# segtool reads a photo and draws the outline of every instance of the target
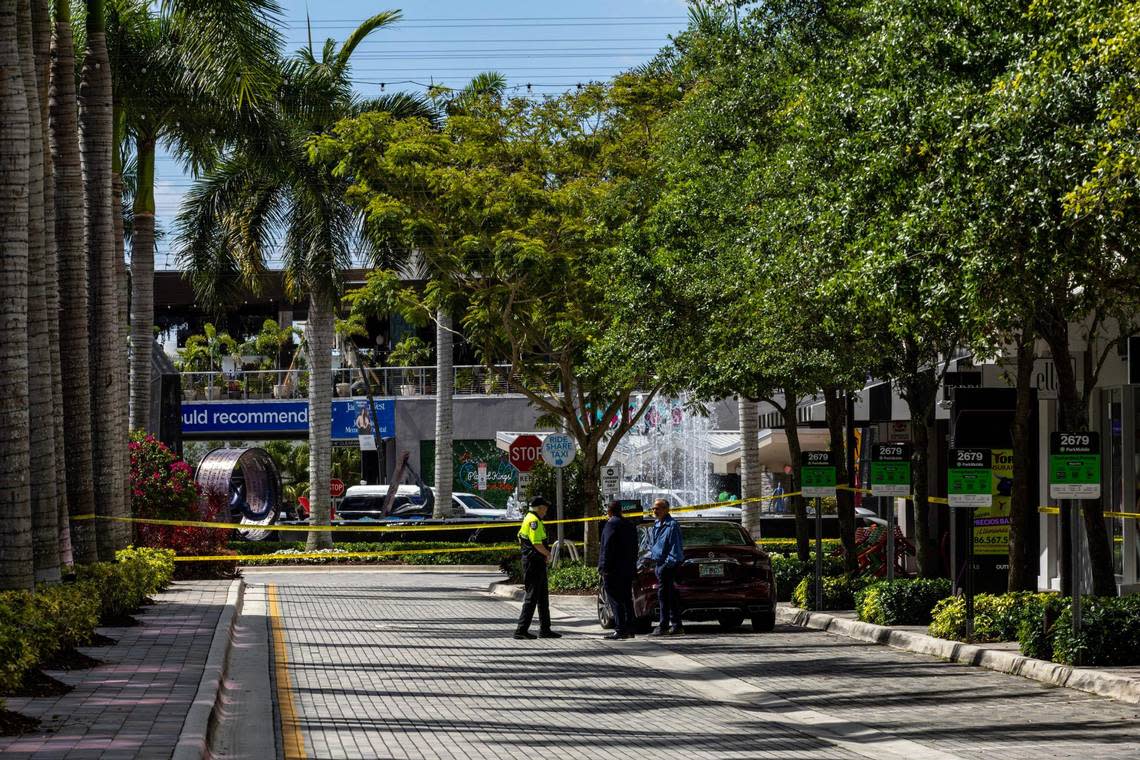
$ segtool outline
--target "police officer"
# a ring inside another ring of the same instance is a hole
[[[528,631],[537,605],[540,623],[538,638],[560,638],[561,634],[552,631],[549,611],[547,565],[552,557],[546,543],[546,533],[543,521],[550,503],[544,498],[536,495],[530,502],[528,513],[524,515],[518,535],[521,550],[525,598],[514,635],[514,639],[536,639],[535,635]]]

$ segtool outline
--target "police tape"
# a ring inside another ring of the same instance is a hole
[[[354,559],[362,559],[391,556],[422,555],[506,551],[518,551],[518,544],[499,544],[481,546],[425,549],[387,550],[359,552],[351,552],[332,550],[260,554],[177,556],[173,558],[175,562],[229,561],[239,562],[261,562],[290,561],[304,559],[327,559],[331,560]],[[575,546],[582,546],[581,542],[576,542]]]
[[[1128,512],[1104,511],[1101,516],[1109,517],[1140,520],[1140,513]],[[1046,514],[1060,514],[1060,507],[1051,506],[1042,506],[1038,507],[1038,512]]]
[[[292,525],[252,523],[233,523],[206,521],[177,520],[86,514],[71,517],[71,521],[105,520],[138,524],[215,529],[229,529],[242,530],[261,529],[288,532],[374,532],[381,533],[396,532],[401,533],[464,530],[498,529],[515,526],[515,520],[478,523],[449,523],[424,525],[417,522],[411,524],[353,525]],[[671,508],[672,513],[681,513],[716,508],[737,506],[749,503],[766,501],[798,495],[799,491],[788,494],[758,497],[683,507]],[[606,514],[587,517],[543,521],[547,525],[567,524],[602,521],[607,519]],[[650,512],[639,512],[640,516]]]

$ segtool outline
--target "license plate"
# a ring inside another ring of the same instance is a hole
[[[725,568],[723,563],[714,563],[710,564],[701,564],[699,573],[700,577],[723,577],[725,574]]]

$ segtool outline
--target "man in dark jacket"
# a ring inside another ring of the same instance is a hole
[[[633,639],[633,611],[632,588],[638,557],[638,540],[636,527],[623,517],[620,502],[612,501],[608,507],[609,518],[602,529],[598,568],[612,612],[614,621],[614,631],[604,638],[611,639]]]

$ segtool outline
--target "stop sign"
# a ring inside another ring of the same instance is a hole
[[[339,479],[330,479],[330,496],[333,498],[339,498],[343,496],[345,492],[345,485],[343,481]]]
[[[536,435],[525,434],[517,437],[511,444],[509,448],[509,458],[510,464],[517,468],[521,473],[529,472],[542,454],[542,442]]]

